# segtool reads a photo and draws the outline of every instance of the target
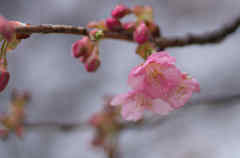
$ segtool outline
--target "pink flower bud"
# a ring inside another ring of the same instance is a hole
[[[100,65],[100,60],[98,59],[92,59],[92,60],[86,63],[85,66],[86,70],[89,72],[95,72]]]
[[[1,15],[0,17],[0,35],[2,35],[2,37],[9,41],[11,41],[12,37],[13,39],[14,32],[14,28],[12,24],[7,20],[3,17]]]
[[[119,19],[127,15],[132,11],[124,5],[117,5],[112,12],[112,17],[118,19]]]
[[[86,37],[82,38],[82,39],[75,42],[72,46],[72,56],[76,58],[82,57],[83,56],[87,56],[89,51],[93,50],[92,49],[92,44],[89,38],[87,37]]]
[[[112,31],[118,31],[122,29],[122,25],[120,21],[118,19],[114,18],[107,18],[106,23],[107,28]]]
[[[136,27],[136,23],[134,22],[127,22],[123,24],[123,29],[127,31],[134,31]]]
[[[149,41],[149,37],[150,33],[149,30],[146,25],[146,24],[142,22],[137,28],[134,33],[134,39],[137,43],[142,44],[146,42],[148,39]]]
[[[95,48],[94,48],[92,53],[91,56],[88,57],[85,63],[85,69],[89,72],[95,72],[100,65],[100,62],[101,64],[99,57],[98,48],[96,45]]]
[[[86,48],[81,40],[79,40],[75,42],[72,46],[72,56],[76,58],[80,58],[79,57],[84,55],[86,52]]]
[[[10,76],[9,72],[3,71],[1,71],[0,74],[0,92],[2,92],[6,87],[9,81]]]

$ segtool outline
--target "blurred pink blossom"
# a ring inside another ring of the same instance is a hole
[[[149,110],[153,112],[158,114],[165,115],[174,109],[168,104],[168,103],[158,98],[157,99],[153,99],[147,95],[140,91],[132,91],[125,94],[121,94],[117,96],[112,100],[111,104],[116,106],[117,105],[121,105],[122,107],[121,114],[124,119],[134,121],[140,120],[143,116],[144,110]]]

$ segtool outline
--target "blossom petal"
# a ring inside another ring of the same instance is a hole
[[[164,115],[166,115],[173,110],[173,109],[170,104],[166,102],[161,99],[155,99],[152,101],[152,105],[151,110],[152,111],[159,114]]]
[[[163,52],[153,53],[149,58],[148,56],[148,60],[154,60],[156,62],[160,64],[174,64],[176,63],[176,59],[168,54],[167,52],[161,51]]]
[[[128,77],[128,84],[132,89],[137,90],[142,90],[144,87],[144,83],[143,85],[144,81],[144,78],[145,76],[141,74],[135,74],[135,73],[138,68],[139,67],[135,67],[130,73]]]
[[[114,97],[111,102],[111,105],[115,106],[123,104],[125,104],[130,100],[128,99],[129,95],[128,92],[127,94],[121,94]]]
[[[136,101],[132,101],[128,103],[123,105],[122,108],[121,114],[122,116],[125,120],[134,121],[140,120],[143,116],[144,108],[143,106],[137,106],[137,105]]]

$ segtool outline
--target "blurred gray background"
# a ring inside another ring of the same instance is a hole
[[[204,158],[208,157],[225,158],[239,158],[240,136],[239,137],[240,123],[240,101],[237,97],[240,93],[240,81],[239,64],[240,60],[239,49],[240,34],[237,32],[222,43],[217,45],[195,46],[181,48],[167,49],[171,54],[177,58],[177,65],[184,71],[188,72],[193,76],[197,78],[201,85],[201,93],[194,96],[191,104],[171,114],[168,120],[155,129],[128,131],[121,136],[121,149],[123,157],[140,158],[153,158],[157,157],[166,158]],[[6,111],[10,93],[13,88],[26,89],[32,92],[33,98],[27,109],[28,120],[36,121],[47,120],[53,121],[76,122],[88,119],[94,113],[102,108],[102,95],[107,94],[115,94],[127,91],[127,76],[131,68],[143,61],[135,53],[135,44],[118,41],[103,40],[100,46],[100,54],[102,62],[101,68],[96,73],[92,74],[85,72],[83,65],[70,56],[72,43],[81,37],[72,35],[34,35],[30,39],[23,41],[19,47],[9,54],[9,70],[11,74],[11,81],[6,91],[0,95],[1,102],[0,111]],[[147,4],[153,6],[156,21],[161,27],[163,34],[167,36],[183,35],[188,32],[199,33],[216,29],[240,15],[240,0],[234,0],[112,0],[1,0],[0,7],[0,13],[9,19],[21,21],[32,24],[68,24],[85,26],[90,20],[99,20],[108,17],[116,4],[122,3],[129,6],[133,6],[137,4]],[[32,130],[25,131],[24,140],[20,140],[13,136],[5,142],[0,141],[0,157],[7,158],[45,158],[104,157],[103,152],[91,148],[90,143],[93,134],[93,130],[75,130],[67,133],[51,128],[40,128]],[[203,103],[207,100],[221,100],[212,104]]]

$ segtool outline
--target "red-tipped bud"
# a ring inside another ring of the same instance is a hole
[[[92,49],[92,43],[88,37],[83,37],[82,39],[75,42],[72,46],[72,56],[76,58],[79,58],[83,56],[88,56],[89,53]]]
[[[14,28],[12,24],[7,20],[4,18],[4,17],[0,16],[0,36],[1,34],[3,38],[9,41],[11,41],[13,37],[14,33]]]
[[[93,59],[91,60],[85,64],[85,67],[88,72],[96,72],[97,69],[100,65],[100,60],[98,59]]]
[[[9,72],[3,71],[1,71],[0,74],[0,92],[2,92],[6,87],[9,81],[10,76]]]
[[[112,12],[112,17],[118,19],[122,18],[132,12],[131,11],[131,10],[124,5],[117,5]]]
[[[85,69],[89,72],[95,72],[98,68],[99,67],[101,62],[100,61],[99,55],[98,48],[96,45],[95,48],[94,48],[92,53],[91,56],[88,57],[85,63]]]
[[[87,48],[86,47],[81,40],[79,40],[75,42],[72,46],[72,56],[76,58],[80,58],[78,57],[82,56],[87,53]]]
[[[127,31],[134,31],[136,27],[136,23],[134,22],[127,22],[123,24],[123,29]]]
[[[122,29],[122,25],[120,21],[118,19],[114,18],[107,18],[106,23],[107,28],[112,31],[118,31]]]
[[[137,28],[134,33],[134,39],[137,43],[142,44],[149,40],[150,33],[148,28],[144,22],[142,22]]]

